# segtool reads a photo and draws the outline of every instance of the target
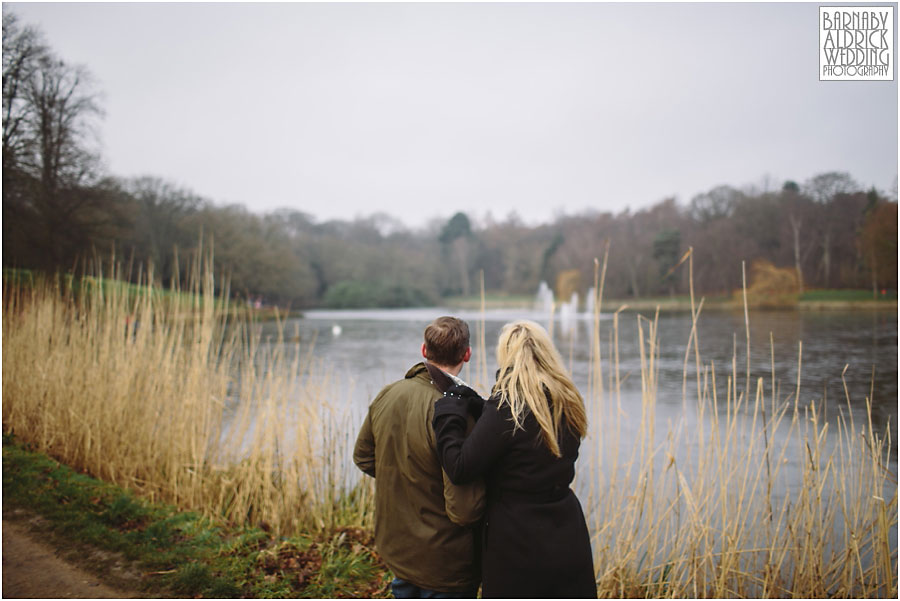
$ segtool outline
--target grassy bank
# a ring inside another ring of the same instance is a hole
[[[749,298],[750,307],[769,309],[794,309],[812,311],[845,310],[885,310],[897,308],[897,291],[887,291],[874,297],[871,290],[810,290],[801,294],[755,299]],[[658,308],[662,311],[690,312],[692,307],[690,295],[610,299],[604,301],[606,311],[622,310],[633,312],[653,312]],[[534,307],[534,296],[489,294],[485,298],[486,309],[530,309]],[[743,297],[739,292],[733,295],[713,295],[704,298],[704,310],[743,311]],[[444,299],[443,304],[452,309],[476,311],[481,309],[481,299],[477,296],[451,297]]]
[[[170,505],[149,502],[124,489],[77,472],[43,454],[30,451],[4,435],[3,452],[3,505],[5,516],[17,511],[22,515],[38,517],[39,534],[62,550],[64,557],[97,574],[116,587],[154,597],[259,598],[281,598],[386,597],[390,575],[374,551],[371,533],[359,528],[336,528],[308,536],[280,537],[255,527],[228,524],[193,512],[180,512]]]
[[[759,310],[837,311],[842,310],[854,311],[887,310],[897,310],[896,294],[893,298],[886,297],[873,300],[870,292],[867,299],[856,295],[802,295],[789,298],[767,299],[757,299],[754,304],[751,300],[750,307]],[[607,307],[612,310],[622,307],[627,311],[653,312],[658,308],[662,311],[674,311],[687,313],[691,311],[691,302],[689,297],[668,297],[633,299],[615,299],[608,301]],[[743,311],[743,301],[738,294],[736,297],[712,297],[704,301],[704,311]]]
[[[529,309],[533,307],[534,303],[534,295],[519,295],[495,294],[486,294],[484,298],[484,305],[486,309]],[[440,304],[451,309],[471,311],[479,311],[482,306],[482,296],[474,295],[468,296],[459,296],[445,297]]]
[[[702,360],[696,324],[707,305],[688,297],[694,326],[687,341],[660,341],[655,314],[616,313],[611,321],[595,318],[590,348],[591,372],[585,398],[596,435],[584,440],[579,461],[590,468],[579,484],[594,546],[598,589],[602,596],[675,597],[897,597],[896,571],[897,477],[888,467],[892,441],[869,424],[854,423],[852,411],[824,421],[817,396],[792,385],[782,387],[775,372],[758,374],[750,370],[751,313],[745,303],[746,333],[735,341],[731,365],[721,366]],[[293,561],[303,566],[312,544],[335,555],[349,539],[363,557],[366,538],[350,536],[372,528],[372,480],[361,477],[349,459],[358,424],[348,421],[346,394],[312,348],[263,338],[251,315],[234,318],[217,302],[209,265],[198,264],[190,313],[156,296],[150,284],[136,296],[109,290],[75,296],[53,280],[28,287],[3,285],[3,429],[32,449],[125,490],[138,505],[160,503],[195,512],[204,525],[224,533],[204,537],[229,541],[259,535],[255,525],[298,546]],[[661,345],[684,344],[682,407],[692,426],[662,421],[656,410]],[[623,319],[637,319],[640,351],[640,404],[622,404],[617,325]],[[237,581],[243,595],[247,569],[209,564],[210,588]],[[109,493],[99,511],[82,504],[81,513],[109,513],[122,493]],[[598,267],[598,308],[618,307],[602,300],[603,279]],[[148,571],[181,570],[190,559]],[[14,475],[25,486],[46,486],[27,477]],[[276,580],[294,577],[266,572]]]
[[[185,291],[176,288],[172,289],[144,283],[137,284],[119,279],[120,274],[114,269],[110,277],[98,276],[75,277],[70,274],[58,274],[53,285],[61,290],[66,290],[72,298],[95,295],[120,297],[124,306],[136,306],[141,300],[149,295],[156,304],[167,304],[178,308],[175,312],[182,315],[191,313],[200,303],[203,292],[197,289]],[[228,315],[229,319],[241,319],[250,318],[256,321],[273,321],[303,317],[303,311],[270,305],[255,307],[251,303],[241,300],[229,300],[218,295],[215,300],[216,308]],[[25,269],[3,268],[3,284],[23,291],[37,287],[46,287],[50,278],[44,273]],[[153,281],[153,273],[148,273],[146,281]]]

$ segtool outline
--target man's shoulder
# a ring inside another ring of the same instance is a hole
[[[393,382],[383,388],[373,403],[382,402],[402,396],[418,396],[430,399],[440,395],[439,391],[435,388],[428,377],[423,363],[419,363],[408,370],[404,378]]]
[[[406,395],[418,396],[431,398],[439,396],[441,393],[428,381],[417,378],[407,379],[399,380],[390,384],[383,389],[383,393],[387,396]]]
[[[442,395],[428,378],[423,378],[418,375],[393,382],[386,386],[372,402],[369,408],[369,415],[376,437],[391,436],[402,432],[404,436],[412,436],[413,431],[428,438],[434,409],[434,401]]]

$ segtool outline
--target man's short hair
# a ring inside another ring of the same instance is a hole
[[[424,337],[426,353],[426,358],[433,363],[445,366],[454,366],[461,363],[470,345],[469,327],[465,321],[454,317],[443,316],[436,319],[427,326],[424,333]]]

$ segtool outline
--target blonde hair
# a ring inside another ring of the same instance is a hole
[[[586,435],[587,419],[583,400],[564,367],[562,359],[544,328],[532,321],[518,321],[505,325],[501,332],[497,347],[498,379],[493,392],[499,395],[501,405],[506,402],[510,407],[515,428],[522,428],[526,407],[534,415],[540,427],[543,441],[554,456],[561,457],[558,439],[560,425],[563,415],[569,429],[581,439]],[[548,394],[553,403],[548,402]]]

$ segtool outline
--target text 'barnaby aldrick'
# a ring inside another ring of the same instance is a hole
[[[821,27],[822,76],[826,78],[839,77],[884,77],[891,74],[892,38],[892,11],[873,8],[863,10],[858,8],[848,9],[822,7],[820,28]]]

